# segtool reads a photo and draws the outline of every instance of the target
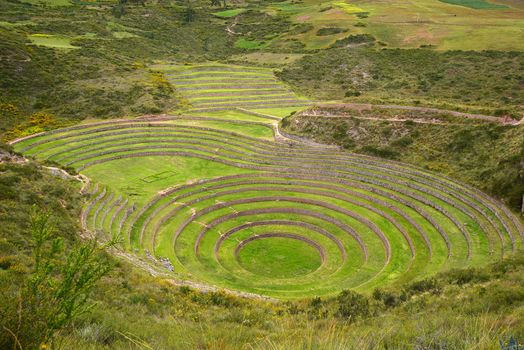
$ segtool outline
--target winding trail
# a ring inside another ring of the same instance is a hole
[[[487,115],[461,112],[450,110],[428,107],[395,105],[368,104],[351,103],[318,103],[311,108],[336,108],[354,110],[361,112],[365,110],[380,109],[395,109],[407,111],[418,111],[426,113],[438,113],[447,114],[452,116],[503,124],[517,126],[524,123],[524,117],[519,121],[507,118],[491,116]],[[408,118],[390,119],[366,117],[357,117],[363,119],[397,121],[402,121],[411,120],[418,123],[441,124],[443,122],[437,121],[416,119]],[[343,117],[335,114],[329,115],[315,113],[314,109],[310,108],[303,112],[305,116]]]

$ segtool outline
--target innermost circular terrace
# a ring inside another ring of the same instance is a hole
[[[235,250],[235,254],[241,266],[254,274],[277,279],[284,278],[293,278],[306,275],[318,269],[322,264],[325,259],[325,253],[324,248],[312,240],[298,235],[286,233],[267,233],[249,237],[238,244]]]

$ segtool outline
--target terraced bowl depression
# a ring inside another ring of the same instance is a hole
[[[455,267],[474,266],[498,259],[523,245],[524,232],[520,220],[503,205],[480,191],[447,178],[413,166],[350,153],[330,148],[313,147],[298,141],[274,138],[271,124],[238,121],[231,123],[204,118],[160,117],[88,124],[57,130],[15,142],[14,148],[28,156],[51,160],[76,169],[93,180],[84,191],[87,201],[82,219],[86,228],[102,237],[121,235],[126,250],[140,256],[153,256],[176,278],[187,279],[234,290],[284,298],[334,294],[343,289],[352,288],[364,292],[429,276],[439,271]]]

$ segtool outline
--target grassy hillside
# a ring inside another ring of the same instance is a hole
[[[316,99],[344,99],[358,101],[437,106],[455,110],[468,110],[498,115],[511,114],[520,119],[522,111],[524,83],[519,74],[524,63],[524,55],[519,52],[468,52],[460,51],[440,52],[429,49],[409,50],[402,50],[358,48],[336,48],[306,56],[283,69],[279,76],[285,81],[294,86],[296,90]]]
[[[452,271],[430,279],[392,289],[377,290],[369,297],[350,292],[344,292],[334,298],[317,298],[286,303],[238,298],[219,292],[202,293],[186,287],[176,287],[167,279],[151,277],[124,260],[107,260],[113,271],[100,282],[88,301],[96,306],[88,313],[79,317],[58,333],[48,347],[74,349],[161,349],[173,347],[180,349],[341,349],[403,349],[437,347],[498,349],[499,339],[508,340],[510,335],[522,340],[524,329],[520,321],[524,308],[524,296],[521,289],[524,264],[521,257],[516,256],[486,267]],[[78,244],[78,226],[76,222],[81,201],[77,193],[78,181],[60,179],[34,164],[20,164],[2,163],[0,180],[3,185],[16,182],[22,185],[16,193],[3,192],[0,200],[2,229],[0,235],[2,258],[0,265],[0,290],[4,295],[3,301],[13,300],[11,294],[31,274],[33,263],[31,256],[32,239],[28,226],[29,215],[32,203],[45,207],[53,218],[59,218],[57,233],[68,246]],[[0,344],[11,349],[13,338],[6,332],[0,332]],[[7,327],[14,326],[4,322],[10,318],[2,317],[0,324]]]
[[[1,2],[0,7],[0,52],[2,56],[0,92],[0,103],[14,105],[19,111],[18,123],[34,112],[43,111],[64,118],[77,121],[90,117],[106,118],[164,112],[176,108],[181,101],[173,87],[161,73],[148,69],[147,65],[157,60],[178,60],[220,59],[230,54],[230,38],[224,34],[224,25],[218,22],[207,12],[201,13],[191,22],[185,22],[185,7],[174,3],[150,7],[131,5],[125,6],[125,14],[116,17],[109,6],[93,7],[55,7],[43,9],[39,7],[17,2]],[[3,120],[0,129],[4,131],[14,126]]]
[[[245,62],[277,64],[292,62],[305,53],[311,53],[337,45],[359,45],[361,38],[376,39],[378,46],[413,48],[423,45],[441,48],[452,42],[451,48],[517,50],[519,42],[503,40],[518,37],[518,25],[512,22],[522,11],[522,6],[512,2],[507,8],[475,10],[435,1],[411,3],[393,12],[386,10],[389,4],[374,4],[363,1],[353,8],[338,2],[320,4],[310,1],[299,3],[240,3],[223,11],[203,1],[192,3],[191,9],[182,1],[139,2],[131,1],[122,6],[112,2],[69,2],[5,1],[0,4],[0,43],[1,67],[0,103],[13,105],[20,111],[15,124],[26,121],[32,113],[41,111],[74,121],[90,117],[112,117],[164,112],[179,108],[181,101],[174,88],[163,75],[150,69],[149,65],[158,61],[196,62],[206,60],[240,59]],[[522,64],[522,56],[516,53],[474,52],[457,52],[441,53],[430,50],[374,51],[341,48],[309,56],[285,71],[281,77],[297,86],[297,90],[318,98],[341,98],[359,95],[369,100],[391,98],[411,103],[449,104],[456,108],[482,108],[515,110],[521,102],[518,92],[523,86],[515,72]],[[1,132],[11,129],[14,125],[2,118]],[[473,41],[481,46],[472,48],[464,45]],[[478,30],[478,20],[489,24]],[[472,33],[480,35],[482,40],[471,39]],[[453,32],[442,33],[441,26]]]

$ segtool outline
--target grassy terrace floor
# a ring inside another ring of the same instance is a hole
[[[86,204],[82,220],[87,228],[102,237],[122,236],[123,248],[140,256],[153,256],[164,263],[161,269],[179,279],[188,279],[230,289],[284,298],[334,294],[347,287],[366,292],[375,287],[401,283],[429,275],[448,268],[484,264],[523,246],[524,231],[519,220],[504,206],[476,190],[443,177],[412,166],[349,153],[330,148],[312,147],[298,141],[275,139],[275,122],[295,106],[281,106],[252,112],[243,110],[193,113],[189,116],[151,118],[93,123],[57,130],[15,143],[16,150],[43,160],[47,159],[75,168],[93,181],[85,192]],[[195,74],[188,68],[186,74]]]
[[[284,84],[276,79],[271,69],[217,64],[207,64],[205,65],[169,65],[153,66],[153,68],[163,72],[166,77],[189,102],[193,109],[226,108],[242,107],[255,109],[276,107],[280,108],[305,106],[311,104],[308,100],[298,96]]]

